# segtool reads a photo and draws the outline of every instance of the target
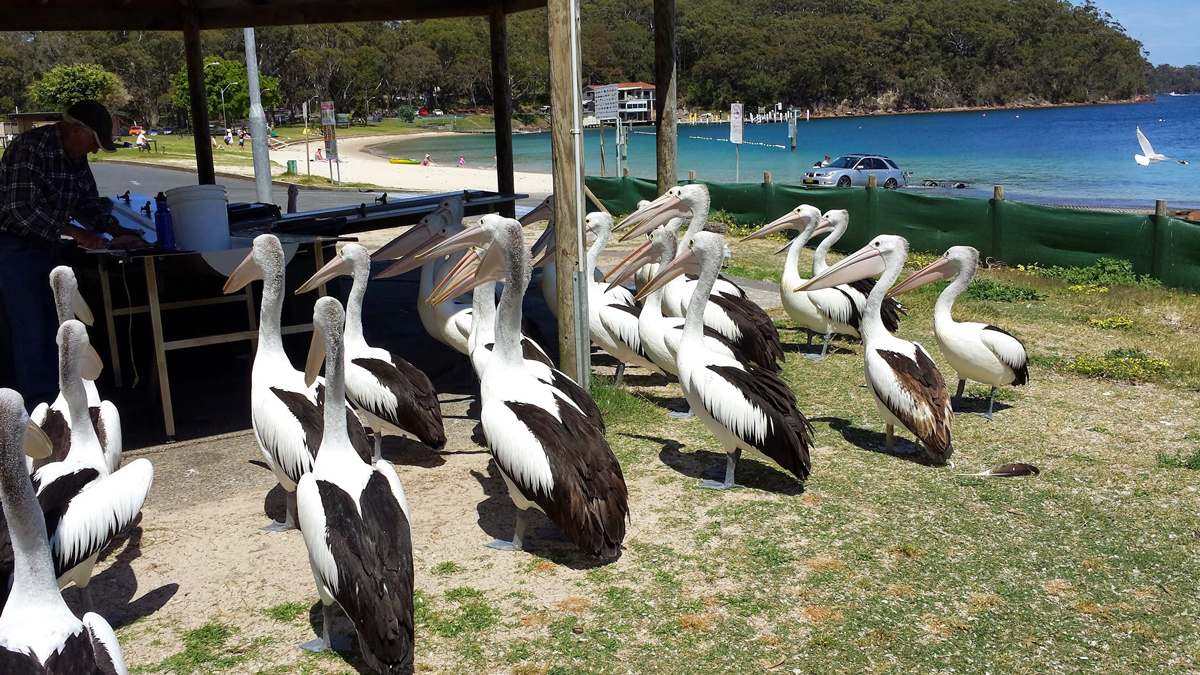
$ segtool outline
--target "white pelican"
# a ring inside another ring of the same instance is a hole
[[[660,368],[649,359],[642,348],[639,336],[638,319],[641,308],[636,305],[630,292],[623,287],[616,285],[606,287],[602,282],[590,280],[588,285],[589,293],[588,303],[591,341],[619,362],[616,374],[616,382],[621,382],[627,364],[639,366],[654,372],[661,372]],[[591,212],[586,215],[584,223],[585,228],[596,235],[596,240],[589,248],[587,254],[587,269],[594,271],[599,259],[612,234],[613,220],[610,214],[603,212]]]
[[[358,456],[348,436],[345,416],[336,413],[344,404],[345,381],[343,345],[343,310],[334,298],[321,297],[314,308],[314,333],[306,368],[306,379],[311,383],[324,360],[327,403],[323,415],[324,433],[313,469],[302,477],[297,487],[298,516],[323,609],[322,637],[303,644],[303,648],[319,652],[331,647],[332,602],[336,601],[355,625],[361,652],[367,665],[378,673],[410,673],[413,659],[413,571],[411,517],[404,491],[392,464],[382,460],[369,465]]]
[[[823,272],[829,267],[827,263],[827,254],[847,231],[849,222],[849,212],[844,209],[826,211],[819,226],[823,228],[832,226],[832,230],[813,252],[813,272],[814,276]],[[837,288],[853,301],[854,308],[844,310],[852,313],[854,318],[847,331],[841,333],[856,338],[860,337],[858,327],[866,305],[866,299],[875,285],[875,279],[867,278],[852,283],[839,285]],[[891,298],[885,298],[881,311],[881,318],[886,329],[893,334],[898,329],[900,314],[906,310],[899,302]]]
[[[939,371],[927,352],[920,344],[895,337],[887,331],[880,316],[887,289],[897,280],[907,256],[908,244],[904,238],[891,235],[880,235],[863,248],[821,273],[798,289],[804,291],[826,288],[882,274],[868,297],[862,323],[862,335],[864,343],[864,371],[867,385],[887,426],[887,450],[893,450],[894,426],[898,425],[912,433],[929,457],[936,463],[946,463],[952,455],[951,427],[953,418],[949,393]]]
[[[743,450],[757,457],[771,460],[804,482],[810,473],[811,426],[796,406],[795,395],[777,373],[708,350],[703,340],[703,310],[724,260],[725,244],[721,235],[701,232],[689,239],[685,249],[646,286],[638,296],[645,297],[685,271],[699,271],[699,280],[689,306],[676,361],[681,386],[691,408],[721,443],[728,457],[724,481],[704,481],[700,487],[720,489],[736,488],[735,471]]]
[[[381,457],[381,437],[385,427],[395,432],[406,431],[434,450],[442,449],[446,441],[440,406],[436,392],[427,375],[407,361],[386,350],[370,346],[363,335],[362,308],[370,273],[371,259],[366,249],[356,242],[344,246],[333,259],[297,290],[297,294],[307,292],[342,274],[350,274],[353,280],[346,307],[345,338],[347,399],[360,410],[374,433],[374,451],[372,461],[377,463]]]
[[[678,376],[676,358],[682,336],[685,318],[663,316],[661,306],[665,287],[660,287],[647,295],[638,318],[638,329],[641,345],[647,356],[663,371]],[[612,281],[610,286],[616,286],[630,277],[640,274],[649,269],[658,270],[670,263],[677,256],[677,242],[674,228],[669,224],[657,228],[650,234],[650,238],[617,266],[624,271]],[[706,349],[743,362],[745,358],[727,338],[706,325],[703,329]],[[691,417],[694,413],[690,410],[686,412],[669,412],[670,417],[680,419]]]
[[[94,381],[86,378],[83,383],[92,422],[104,453],[109,472],[115,471],[119,467],[123,444],[119,411],[112,402],[101,400]],[[70,447],[69,415],[65,399],[61,393],[51,404],[41,403],[33,410],[30,417],[50,438],[55,451],[45,460],[29,462],[29,468],[32,473],[45,464],[62,460],[68,454]],[[76,278],[72,269],[67,266],[57,266],[50,272],[50,284],[54,295],[59,325],[75,317],[88,326],[93,322],[92,312],[78,290]]]
[[[889,295],[899,295],[933,282],[953,278],[953,282],[940,294],[934,309],[934,331],[938,343],[951,366],[956,370],[959,379],[956,397],[962,399],[968,378],[991,386],[988,413],[981,415],[990,421],[993,417],[994,402],[997,387],[1007,385],[1019,386],[1028,383],[1028,358],[1024,345],[1015,337],[998,327],[978,322],[957,322],[952,319],[952,308],[955,300],[969,285],[977,270],[979,258],[978,250],[968,246],[955,246],[947,250],[943,257],[915,273],[889,291]]]
[[[57,337],[60,352],[59,369],[60,391],[65,398],[70,418],[70,451],[62,461],[44,465],[33,474],[33,484],[46,519],[56,578],[60,589],[73,582],[81,591],[85,608],[90,611],[92,603],[89,585],[92,569],[98,556],[116,536],[134,522],[152,486],[154,471],[150,461],[144,458],[138,459],[111,473],[91,422],[82,376],[98,374],[101,367],[99,357],[91,347],[83,323],[69,319],[59,329]]]
[[[628,494],[621,468],[607,443],[600,425],[584,416],[575,405],[568,403],[551,387],[534,377],[524,363],[520,341],[522,298],[530,279],[529,255],[524,246],[520,224],[515,219],[500,219],[494,239],[479,267],[480,280],[488,279],[494,270],[504,267],[506,280],[497,311],[495,345],[481,381],[482,406],[481,421],[492,455],[506,482],[509,492],[519,512],[512,542],[494,541],[489,546],[504,550],[521,550],[528,508],[540,509],[583,552],[594,557],[611,557],[619,552],[628,516]]]
[[[773,322],[763,309],[747,297],[744,291],[730,280],[718,276],[709,302],[704,307],[704,323],[728,338],[753,363],[776,372],[781,370],[780,362],[785,360],[782,344]],[[636,225],[622,235],[621,241],[650,232],[657,227],[679,219],[690,218],[687,229],[681,241],[681,250],[686,250],[689,241],[706,226],[711,202],[707,187],[702,184],[673,186],[664,195],[624,219],[618,229],[631,225]],[[690,277],[665,288],[663,311],[667,316],[685,316],[697,280]]]
[[[388,278],[421,267],[417,309],[422,325],[431,337],[464,355],[469,355],[468,340],[471,331],[472,317],[470,302],[463,298],[451,298],[432,306],[426,302],[434,289],[459,260],[458,253],[446,259],[418,259],[418,255],[463,230],[461,208],[455,208],[455,201],[447,200],[437,209],[426,216],[417,224],[372,254],[372,260],[396,260],[396,262],[378,274],[375,278]]]
[[[546,220],[547,227],[531,247],[531,257],[537,260],[533,265],[533,269],[541,269],[539,277],[539,285],[544,300],[552,314],[557,317],[556,244],[553,209],[554,198],[551,194],[543,202],[519,219],[522,226]],[[593,280],[600,281],[600,274],[593,268]],[[593,239],[594,233],[588,230],[585,235],[588,240]]]
[[[49,454],[49,439],[42,435],[28,433],[23,399],[14,391],[0,388],[0,503],[7,518],[7,534],[11,538],[14,568],[11,593],[0,615],[0,671],[17,675],[40,673],[109,673],[128,675],[123,655],[113,630],[101,616],[90,612],[78,620],[63,600],[55,580],[55,567],[45,519],[30,481],[22,454]]]
[[[1159,153],[1155,152],[1149,141],[1140,129],[1140,127],[1135,127],[1138,141],[1143,154],[1135,154],[1135,160],[1139,165],[1146,166],[1152,163],[1162,161],[1172,161],[1184,165],[1189,165],[1188,161],[1171,158]]]
[[[321,439],[324,384],[307,385],[303,374],[293,367],[283,347],[281,328],[281,316],[284,292],[284,256],[281,244],[274,235],[266,234],[255,237],[251,251],[228,278],[224,286],[224,293],[236,292],[255,280],[263,280],[257,348],[252,368],[251,389],[251,415],[256,439],[268,464],[287,494],[285,521],[264,527],[268,531],[282,531],[295,528],[295,490],[298,479],[310,470]],[[363,457],[370,457],[372,451],[364,430],[351,409],[343,406],[353,420],[349,425],[351,437]]]

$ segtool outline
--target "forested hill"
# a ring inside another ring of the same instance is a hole
[[[1176,93],[1185,94],[1193,94],[1200,93],[1200,65],[1190,65],[1182,67],[1176,67],[1164,64],[1156,67],[1150,74],[1150,84],[1152,92],[1156,94]]]
[[[733,100],[760,107],[781,103],[816,109],[919,109],[1035,103],[1059,103],[1126,99],[1149,92],[1150,66],[1136,43],[1107,15],[1091,5],[1077,5],[1061,0],[677,0],[680,104],[695,109],[726,108]],[[339,111],[390,109],[402,102],[446,108],[482,107],[492,103],[487,19],[475,18],[368,24],[318,25],[258,29],[258,53],[264,75],[278,80],[269,104],[295,109],[315,97],[334,99]],[[180,34],[133,32],[63,32],[59,33],[0,33],[0,110],[38,107],[28,87],[45,72],[61,64],[96,63],[118,76],[117,104],[137,120],[178,119],[188,97],[171,89],[184,82]],[[582,0],[584,79],[595,84],[619,81],[653,81],[653,0]],[[533,108],[549,101],[545,9],[511,15],[508,21],[513,96],[520,107]],[[239,118],[247,107],[241,30],[204,32],[204,56],[223,65],[206,69],[211,115],[217,114],[218,94],[226,83],[229,114]]]

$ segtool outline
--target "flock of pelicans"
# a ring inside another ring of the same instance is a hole
[[[262,281],[261,320],[252,374],[252,421],[257,442],[287,496],[286,520],[263,529],[301,529],[323,609],[323,634],[302,647],[320,651],[340,643],[329,636],[334,601],[354,623],[364,661],[380,673],[408,672],[413,660],[413,565],[410,509],[393,465],[380,459],[382,430],[408,432],[436,450],[446,442],[437,395],[425,374],[397,356],[365,342],[361,312],[372,261],[395,261],[378,276],[390,276],[421,267],[419,317],[431,336],[468,356],[481,385],[481,428],[519,514],[511,540],[487,544],[501,550],[521,550],[529,508],[541,510],[582,553],[604,559],[619,554],[629,514],[628,495],[621,467],[605,440],[605,424],[594,401],[522,332],[522,302],[533,270],[554,265],[553,226],[528,250],[521,226],[550,216],[550,200],[519,221],[490,214],[464,227],[461,203],[451,199],[373,255],[350,243],[296,292],[307,292],[343,273],[354,277],[345,310],[334,297],[315,302],[313,340],[303,372],[295,369],[284,351],[279,322],[285,293],[283,248],[272,234],[256,237],[251,252],[225,283],[226,293]],[[98,554],[135,521],[152,484],[154,470],[146,458],[121,465],[121,429],[116,407],[98,398],[93,382],[103,367],[79,318],[91,323],[70,268],[59,267],[50,275],[59,313],[60,396],[28,417],[19,394],[0,389],[0,490],[10,538],[0,568],[0,673],[126,673],[121,651],[110,625],[90,611],[77,620],[58,592],[73,581],[91,610],[88,582]],[[616,225],[606,212],[586,217],[592,270],[615,229],[646,241],[603,278],[594,273],[588,300],[592,341],[623,364],[631,364],[677,376],[691,410],[675,417],[697,416],[722,444],[728,457],[723,480],[705,480],[702,488],[731,489],[742,452],[771,461],[803,480],[809,475],[813,430],[780,373],[784,352],[772,320],[738,286],[719,274],[729,251],[722,236],[704,231],[710,201],[704,185],[674,187]],[[961,380],[979,380],[994,387],[1027,381],[1026,354],[1020,341],[993,325],[954,322],[950,308],[976,272],[978,253],[960,246],[897,285],[909,248],[902,237],[883,235],[831,267],[824,256],[848,226],[848,213],[802,205],[746,238],[794,229],[780,288],[784,308],[810,335],[823,335],[822,360],[833,333],[863,339],[866,383],[887,426],[889,451],[896,424],[911,433],[933,462],[946,463],[951,455],[951,396],[931,357],[920,345],[893,336],[903,309],[892,297],[938,280],[954,279],[937,300],[934,317],[936,339]],[[807,281],[796,268],[800,251],[812,237],[824,234]],[[554,310],[554,273],[543,268],[542,291]],[[373,445],[358,415],[374,433]],[[620,285],[633,278],[634,292]]]

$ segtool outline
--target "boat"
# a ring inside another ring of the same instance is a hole
[[[390,158],[389,161],[392,164],[407,164],[416,165],[421,163],[421,161],[412,159],[402,158]]]

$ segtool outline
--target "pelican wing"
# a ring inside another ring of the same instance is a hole
[[[101,445],[109,473],[115,472],[120,466],[123,447],[123,438],[119,412],[114,404],[109,401],[101,401],[99,406],[90,408],[93,425]]]
[[[719,326],[712,326],[719,332],[726,336],[746,358],[761,367],[776,373],[781,371],[781,363],[786,359],[781,340],[774,323],[762,308],[747,297],[740,297],[722,292],[716,292],[709,296],[709,305],[719,308],[723,313],[736,327],[736,334],[731,334]],[[710,325],[708,319],[709,312],[705,311],[706,325]]]
[[[599,313],[600,322],[610,335],[633,350],[642,359],[649,362],[649,358],[642,347],[638,328],[639,308],[633,305],[631,300],[628,304],[622,303],[615,303],[601,307]]]
[[[98,614],[89,612],[82,617],[82,621],[91,641],[97,671],[106,675],[128,675],[127,669],[123,654],[115,633],[109,624]]]
[[[65,460],[70,450],[70,440],[71,430],[65,411],[67,406],[60,396],[52,406],[44,403],[38,405],[30,415],[30,419],[41,428],[50,440],[53,450],[50,456],[39,460],[27,459],[27,466],[31,475],[44,466]]]
[[[883,362],[876,364],[876,368],[868,367],[866,371],[876,396],[903,425],[920,440],[933,459],[943,463],[952,455],[951,426],[953,417],[949,392],[937,367],[920,345],[913,343],[915,356],[909,356],[896,351],[877,349],[868,351],[868,359],[873,355]]]
[[[1028,356],[1023,344],[1014,336],[996,326],[988,325],[981,330],[980,339],[987,348],[993,352],[1000,361],[1013,370],[1015,377],[1012,385],[1022,385],[1028,383]]]
[[[51,549],[55,559],[56,575],[60,577],[84,561],[106,548],[113,538],[132,524],[139,514],[153,483],[153,467],[149,460],[142,458],[131,462],[124,467],[101,479],[93,468],[73,472],[40,487],[38,497],[46,517]]]
[[[1136,127],[1136,132],[1139,144],[1142,150],[1142,153],[1148,158],[1154,158],[1157,154],[1152,147],[1150,142],[1140,129],[1140,127]]]
[[[398,356],[391,354],[390,362],[376,358],[352,358],[346,372],[346,388],[348,396],[356,406],[393,425],[411,433],[431,448],[442,448],[446,440],[440,405],[437,394],[426,374]]]

